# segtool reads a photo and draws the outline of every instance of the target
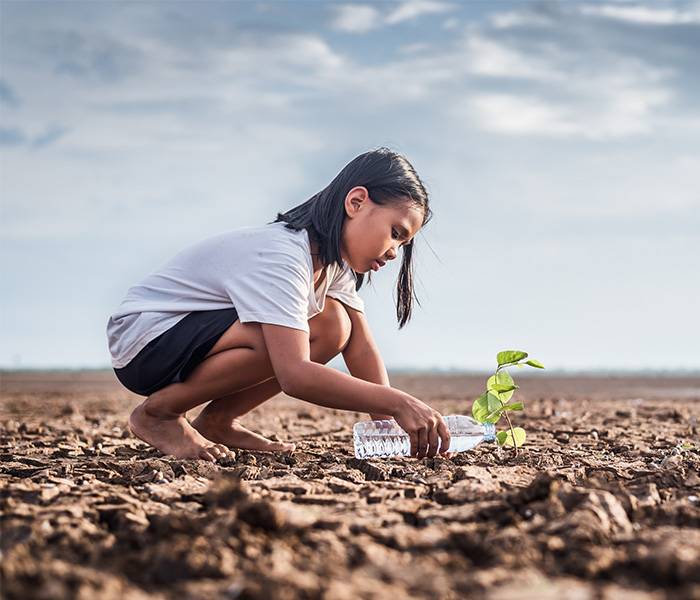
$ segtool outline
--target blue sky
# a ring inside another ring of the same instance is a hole
[[[267,2],[3,2],[0,6],[0,92],[2,328],[1,367],[96,367],[109,364],[104,328],[128,288],[186,245],[229,229],[263,223],[321,190],[355,155],[383,144],[407,155],[427,185],[436,217],[418,237],[416,273],[420,306],[408,327],[397,331],[392,296],[397,264],[374,278],[374,288],[363,288],[369,321],[389,367],[480,369],[492,367],[497,350],[522,347],[553,369],[687,369],[700,367],[699,333],[700,261],[700,2],[457,2],[421,0],[377,3]]]

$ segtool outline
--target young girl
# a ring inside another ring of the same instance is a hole
[[[401,252],[402,262],[397,285],[397,315],[400,329],[411,317],[413,294],[412,257],[414,237],[430,217],[428,195],[418,175],[406,158],[383,147],[354,158],[325,189],[265,226],[243,228],[219,235],[185,249],[159,270],[128,290],[127,296],[108,322],[107,333],[115,375],[128,390],[147,397],[131,414],[129,422],[132,433],[165,453],[184,458],[195,457],[213,461],[229,452],[228,447],[273,451],[291,451],[295,445],[273,442],[243,427],[237,419],[280,392],[321,406],[369,413],[372,418],[393,418],[410,436],[412,457],[432,456],[449,446],[449,432],[442,415],[411,395],[390,386],[384,365],[365,318],[363,302],[357,294],[366,273],[380,269]],[[350,375],[323,365],[341,351]],[[210,402],[191,423],[184,417],[187,411],[206,402]]]

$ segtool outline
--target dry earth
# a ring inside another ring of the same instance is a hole
[[[45,598],[116,599],[161,598],[488,598],[700,598],[700,446],[696,422],[700,411],[700,378],[595,378],[516,375],[527,411],[516,419],[530,434],[519,458],[488,443],[452,458],[358,461],[352,455],[351,425],[365,415],[322,409],[281,395],[246,417],[244,423],[266,435],[297,442],[298,450],[290,456],[241,451],[226,465],[166,458],[131,436],[125,426],[127,413],[139,399],[122,389],[110,373],[37,373],[3,373],[0,409],[0,501],[2,505],[2,594],[9,599]],[[396,375],[393,384],[425,400],[445,414],[467,413],[486,377]]]

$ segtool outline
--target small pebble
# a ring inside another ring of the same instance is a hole
[[[661,465],[662,468],[671,468],[679,466],[682,462],[681,456],[677,454],[672,454],[662,460]]]

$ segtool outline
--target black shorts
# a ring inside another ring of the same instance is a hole
[[[148,343],[125,367],[114,370],[118,379],[127,389],[139,395],[147,396],[168,385],[185,381],[194,369],[204,358],[221,336],[238,318],[235,308],[217,310],[192,312],[169,329]]]

